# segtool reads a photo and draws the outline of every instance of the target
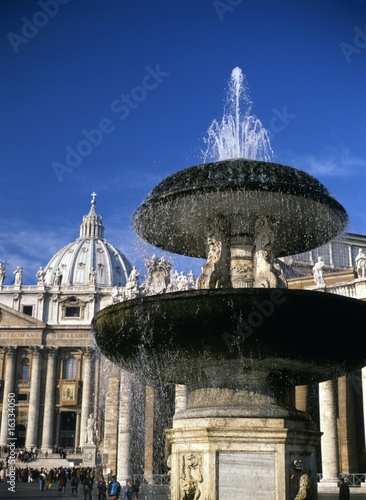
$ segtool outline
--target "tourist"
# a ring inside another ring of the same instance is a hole
[[[126,484],[123,490],[123,498],[129,500],[133,500],[132,491],[132,481],[129,477],[127,480],[126,478]]]
[[[339,500],[349,500],[350,498],[350,490],[348,485],[345,481],[343,476],[341,479],[340,477],[339,488]]]
[[[60,494],[61,493],[65,494],[65,490],[67,482],[67,480],[66,476],[63,471],[62,471],[59,477],[59,481],[58,482],[59,486],[58,490]]]
[[[106,500],[106,495],[107,487],[106,482],[104,479],[103,475],[101,475],[98,482],[97,486],[98,492],[98,500]]]
[[[84,478],[83,485],[84,500],[92,500],[93,481],[89,473],[87,473]]]
[[[117,500],[121,492],[121,486],[117,479],[115,475],[114,476],[113,474],[112,479],[108,485],[108,494],[111,500]]]
[[[46,479],[46,474],[44,472],[43,467],[39,476],[39,483],[40,491],[44,491],[45,487]]]
[[[72,490],[71,494],[74,495],[74,492],[77,496],[78,492],[78,488],[79,480],[75,470],[74,472],[73,470],[71,477],[70,483]]]
[[[132,486],[133,498],[135,500],[139,499],[138,498],[140,486],[140,482],[137,478],[134,482],[133,480]]]

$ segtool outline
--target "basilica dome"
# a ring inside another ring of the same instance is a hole
[[[80,228],[80,235],[75,242],[70,243],[53,256],[45,268],[44,280],[46,285],[51,286],[57,285],[68,286],[95,285],[99,287],[124,287],[133,267],[123,253],[104,239],[104,228],[102,224],[102,217],[97,214],[95,206],[96,202],[93,194],[90,211],[83,218]]]

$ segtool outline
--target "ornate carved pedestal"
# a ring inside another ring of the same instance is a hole
[[[316,426],[308,420],[304,413],[293,411],[285,417],[286,410],[274,404],[272,410],[267,408],[262,417],[258,415],[263,407],[260,400],[256,409],[254,405],[256,395],[250,395],[253,404],[246,407],[235,406],[233,398],[233,407],[219,405],[215,408],[192,408],[179,413],[174,417],[173,428],[166,431],[172,445],[171,462],[171,500],[217,500],[227,498],[231,500],[242,500],[246,498],[254,498],[258,500],[292,500],[300,489],[300,478],[305,472],[310,479],[312,498],[317,500],[317,467],[316,450],[322,434],[316,431]],[[223,392],[223,402],[226,402],[229,395],[226,389],[218,389],[215,394]],[[296,469],[293,463],[300,463],[302,468]],[[189,418],[189,413],[195,414],[197,418]],[[285,418],[277,417],[282,412]]]
[[[94,444],[85,444],[83,448],[83,467],[95,467],[96,465],[96,445]]]

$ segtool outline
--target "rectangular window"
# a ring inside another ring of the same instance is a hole
[[[23,308],[23,313],[27,315],[32,316],[33,310],[33,306],[31,305],[24,305]]]
[[[65,317],[80,317],[80,307],[66,307],[65,310]]]
[[[27,401],[28,399],[27,394],[18,394],[18,401]]]

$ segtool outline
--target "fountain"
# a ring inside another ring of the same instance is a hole
[[[134,215],[135,229],[144,239],[165,250],[194,257],[206,257],[207,261],[197,282],[197,289],[135,298],[109,307],[98,313],[93,321],[96,340],[101,350],[107,357],[152,385],[162,383],[186,384],[190,393],[187,408],[175,414],[172,428],[166,431],[171,443],[171,499],[176,500],[202,499],[209,500],[228,498],[239,500],[246,498],[288,500],[297,494],[300,475],[305,486],[313,491],[313,498],[317,498],[317,450],[321,435],[305,413],[296,409],[294,403],[294,386],[322,381],[361,367],[363,353],[350,348],[343,338],[344,332],[357,338],[363,331],[359,317],[364,314],[365,304],[360,301],[330,294],[288,289],[277,257],[303,252],[327,242],[345,228],[347,213],[317,180],[304,172],[283,165],[250,159],[232,159],[195,166],[176,173],[164,180],[153,190]]]

